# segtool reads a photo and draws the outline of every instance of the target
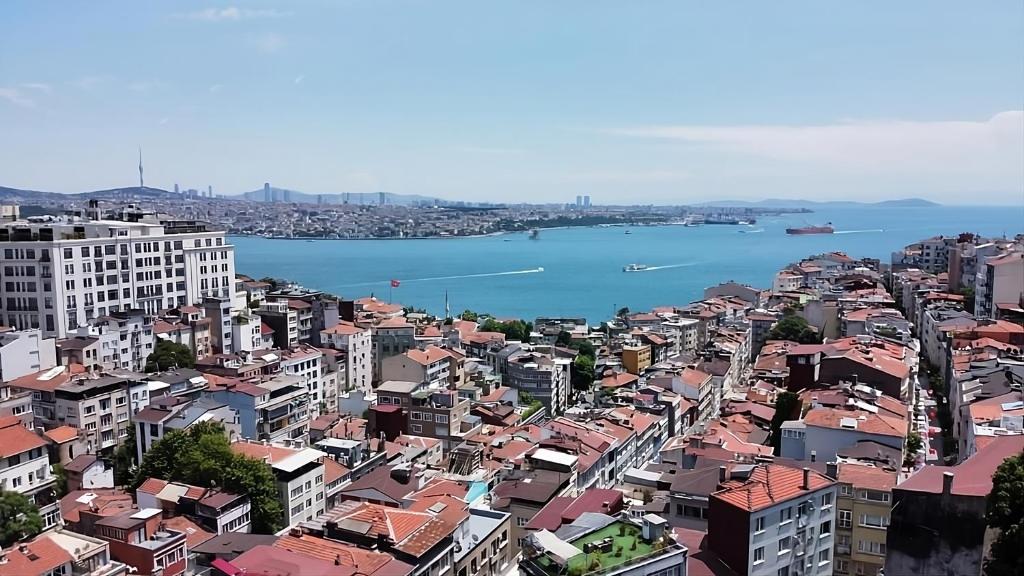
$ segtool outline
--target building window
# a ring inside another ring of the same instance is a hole
[[[517,527],[524,527],[528,524],[529,520],[528,518],[522,517],[517,517],[516,521],[517,525]]]
[[[755,518],[755,533],[763,533],[765,529],[765,518],[762,516]]]
[[[831,549],[826,548],[818,552],[818,558],[819,566],[828,563],[831,559]]]
[[[865,553],[884,556],[886,553],[886,545],[883,543],[870,541],[858,540],[858,551]]]
[[[822,507],[827,509],[829,507],[833,504],[833,493],[829,492],[822,495]]]
[[[851,528],[852,524],[852,511],[846,510],[838,510],[838,528]]]
[[[846,484],[842,484],[841,486],[840,484],[840,494],[843,496],[851,496],[853,491],[851,486]]]
[[[860,525],[865,527],[880,528],[884,528],[888,526],[889,520],[886,516],[866,514],[861,514],[860,519]]]
[[[824,538],[830,535],[832,530],[831,527],[831,521],[824,521],[820,526],[820,537]]]
[[[780,524],[784,524],[790,522],[792,519],[792,507],[788,507],[780,510]]]
[[[756,565],[764,562],[764,547],[759,547],[754,549],[754,559],[753,563]]]
[[[779,539],[778,544],[778,554],[781,555],[791,552],[791,539],[788,535]]]
[[[412,432],[417,433],[422,433],[422,426],[418,424],[411,424],[411,426]]]

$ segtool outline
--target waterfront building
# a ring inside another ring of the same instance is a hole
[[[345,386],[339,386],[339,390],[359,390],[365,392],[370,392],[373,375],[373,341],[370,329],[356,325],[351,322],[342,321],[333,326],[321,331],[321,341],[323,345],[343,352],[345,356]]]
[[[152,315],[162,309],[199,302],[206,296],[230,296],[234,275],[234,248],[225,241],[225,234],[199,222],[171,220],[130,207],[109,219],[44,217],[5,223],[0,228],[0,252],[3,256],[4,283],[0,283],[0,316],[8,326],[41,329],[46,337],[63,338],[89,320],[122,310],[141,309]]]

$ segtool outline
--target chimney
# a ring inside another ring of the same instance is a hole
[[[952,485],[954,478],[954,473],[947,471],[943,473],[943,490],[942,495],[945,497],[949,497],[951,494]]]
[[[804,466],[803,471],[803,475],[802,490],[810,490],[810,468]]]
[[[816,462],[816,450],[812,450],[810,453],[810,460],[812,463]]]
[[[838,462],[831,462],[827,464],[827,475],[834,480],[838,478]]]

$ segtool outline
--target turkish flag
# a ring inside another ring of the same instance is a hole
[[[399,287],[400,285],[400,281],[398,280],[393,279],[390,281],[391,287]]]

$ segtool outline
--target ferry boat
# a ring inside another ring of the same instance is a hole
[[[625,234],[629,235],[632,234],[632,231],[628,229],[625,232]]]
[[[830,222],[823,226],[808,226],[796,228],[787,228],[786,233],[790,235],[828,234],[834,234],[834,229]]]
[[[648,266],[644,264],[638,264],[634,263],[623,267],[623,272],[634,272],[647,270]]]

